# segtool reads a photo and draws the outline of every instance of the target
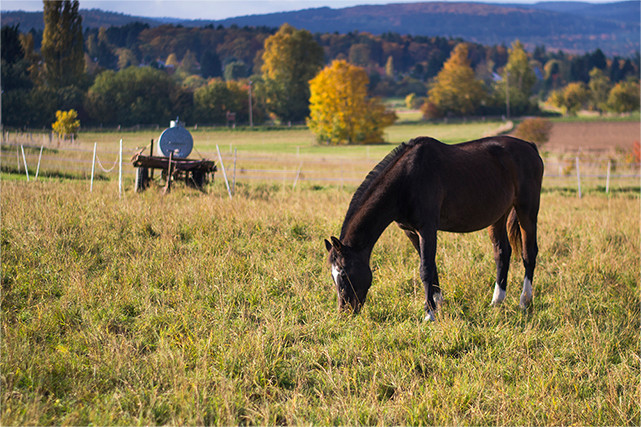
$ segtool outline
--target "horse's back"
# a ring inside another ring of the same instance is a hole
[[[448,231],[474,231],[491,225],[507,212],[520,199],[532,199],[538,206],[543,170],[543,163],[535,145],[523,140],[507,136],[498,136],[452,145],[444,144],[430,138],[421,138],[413,141],[418,145],[411,163],[414,176],[421,182],[428,185],[430,191],[424,206],[440,206],[439,228]]]

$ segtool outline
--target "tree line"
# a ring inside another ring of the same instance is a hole
[[[363,70],[366,74],[368,96],[410,96],[415,106],[422,106],[426,117],[505,114],[508,103],[512,115],[536,113],[537,100],[549,100],[571,114],[578,104],[600,110],[622,111],[629,107],[615,107],[608,97],[614,88],[627,95],[633,85],[638,87],[639,55],[630,58],[606,57],[600,49],[583,54],[549,52],[541,45],[527,53],[521,44],[486,46],[453,38],[413,36],[389,33],[378,35],[357,32],[314,34],[285,25],[279,29],[259,27],[187,27],[168,25],[151,28],[147,24],[135,23],[117,27],[83,30],[77,0],[59,2],[44,2],[45,31],[22,32],[19,27],[2,26],[2,121],[4,126],[38,128],[51,126],[57,110],[76,110],[83,126],[130,126],[138,124],[161,124],[178,115],[188,123],[223,124],[227,122],[227,112],[234,112],[238,123],[248,123],[251,97],[252,121],[304,122],[309,115],[309,82],[326,64],[343,61]],[[592,101],[592,94],[597,92],[598,101]],[[469,92],[460,97],[461,87]]]

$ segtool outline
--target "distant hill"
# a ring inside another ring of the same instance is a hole
[[[509,44],[518,37],[530,49],[537,45],[545,45],[549,50],[590,51],[599,47],[608,54],[630,55],[639,51],[640,41],[640,1],[634,0],[615,3],[601,4],[566,2],[540,3],[530,5],[451,2],[435,2],[358,6],[340,9],[320,8],[300,11],[238,17],[214,22],[226,26],[233,24],[241,26],[280,26],[284,21],[298,28],[305,28],[313,32],[347,32],[355,30],[377,34],[387,32],[431,36],[435,35],[457,37],[489,45],[502,43]]]
[[[127,15],[121,13],[109,12],[96,9],[85,9],[80,11],[83,21],[83,27],[88,28],[94,28],[116,26],[122,26],[130,23],[137,22],[145,23],[151,26],[157,26],[166,22],[162,19]],[[8,25],[12,26],[18,24],[20,25],[20,30],[24,32],[32,29],[39,30],[44,30],[44,22],[42,12],[8,11],[10,12],[2,12],[2,25]],[[182,21],[173,19],[172,23],[178,23]]]
[[[82,10],[84,27],[116,26],[138,21],[154,26],[166,23],[180,24],[185,26],[224,25],[279,27],[286,22],[298,28],[304,28],[314,33],[359,31],[380,34],[388,32],[417,35],[458,37],[487,45],[502,44],[508,45],[517,38],[529,48],[542,44],[549,50],[563,50],[573,52],[586,52],[599,48],[609,55],[620,55],[629,56],[639,51],[641,26],[639,20],[641,10],[639,0],[610,3],[565,2],[543,2],[532,4],[502,4],[458,2],[432,2],[358,6],[338,9],[324,8],[305,9],[298,11],[236,17],[218,21],[162,19],[136,17],[97,10]],[[20,23],[21,30],[26,31],[31,28],[42,29],[42,13],[8,12],[2,14],[2,25]]]

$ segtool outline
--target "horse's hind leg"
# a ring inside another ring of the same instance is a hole
[[[419,252],[421,261],[420,270],[420,275],[424,286],[426,299],[425,306],[426,314],[425,321],[431,321],[435,320],[435,312],[437,307],[435,297],[440,299],[440,290],[438,286],[435,257],[436,255],[436,244],[437,242],[436,229],[430,229],[422,230],[420,234],[419,245]],[[438,294],[435,293],[438,289]]]
[[[528,210],[517,207],[516,210],[520,228],[522,244],[522,257],[525,270],[525,275],[523,285],[523,290],[520,299],[520,307],[524,309],[530,305],[533,299],[533,293],[532,289],[533,275],[536,264],[536,258],[538,253],[537,236],[537,226],[538,204],[536,208]]]
[[[511,252],[506,225],[507,214],[489,228],[489,233],[493,246],[493,250],[496,267],[496,281],[491,305],[497,306],[501,304],[505,297]]]

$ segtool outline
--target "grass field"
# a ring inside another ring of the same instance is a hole
[[[517,307],[524,267],[513,260],[506,302],[501,309],[490,308],[495,269],[486,231],[466,235],[440,234],[437,262],[446,300],[435,323],[423,324],[423,293],[418,274],[418,257],[404,235],[393,226],[385,232],[373,252],[374,283],[367,303],[359,316],[339,316],[321,239],[337,234],[354,187],[303,185],[296,188],[271,184],[240,184],[232,201],[218,179],[204,194],[178,186],[166,197],[155,191],[117,197],[113,182],[97,182],[91,194],[82,180],[30,182],[2,179],[2,259],[1,424],[124,425],[189,424],[455,425],[640,425],[639,192],[589,193],[580,200],[573,194],[546,187],[542,197],[538,263],[534,283],[534,309],[524,314]]]

